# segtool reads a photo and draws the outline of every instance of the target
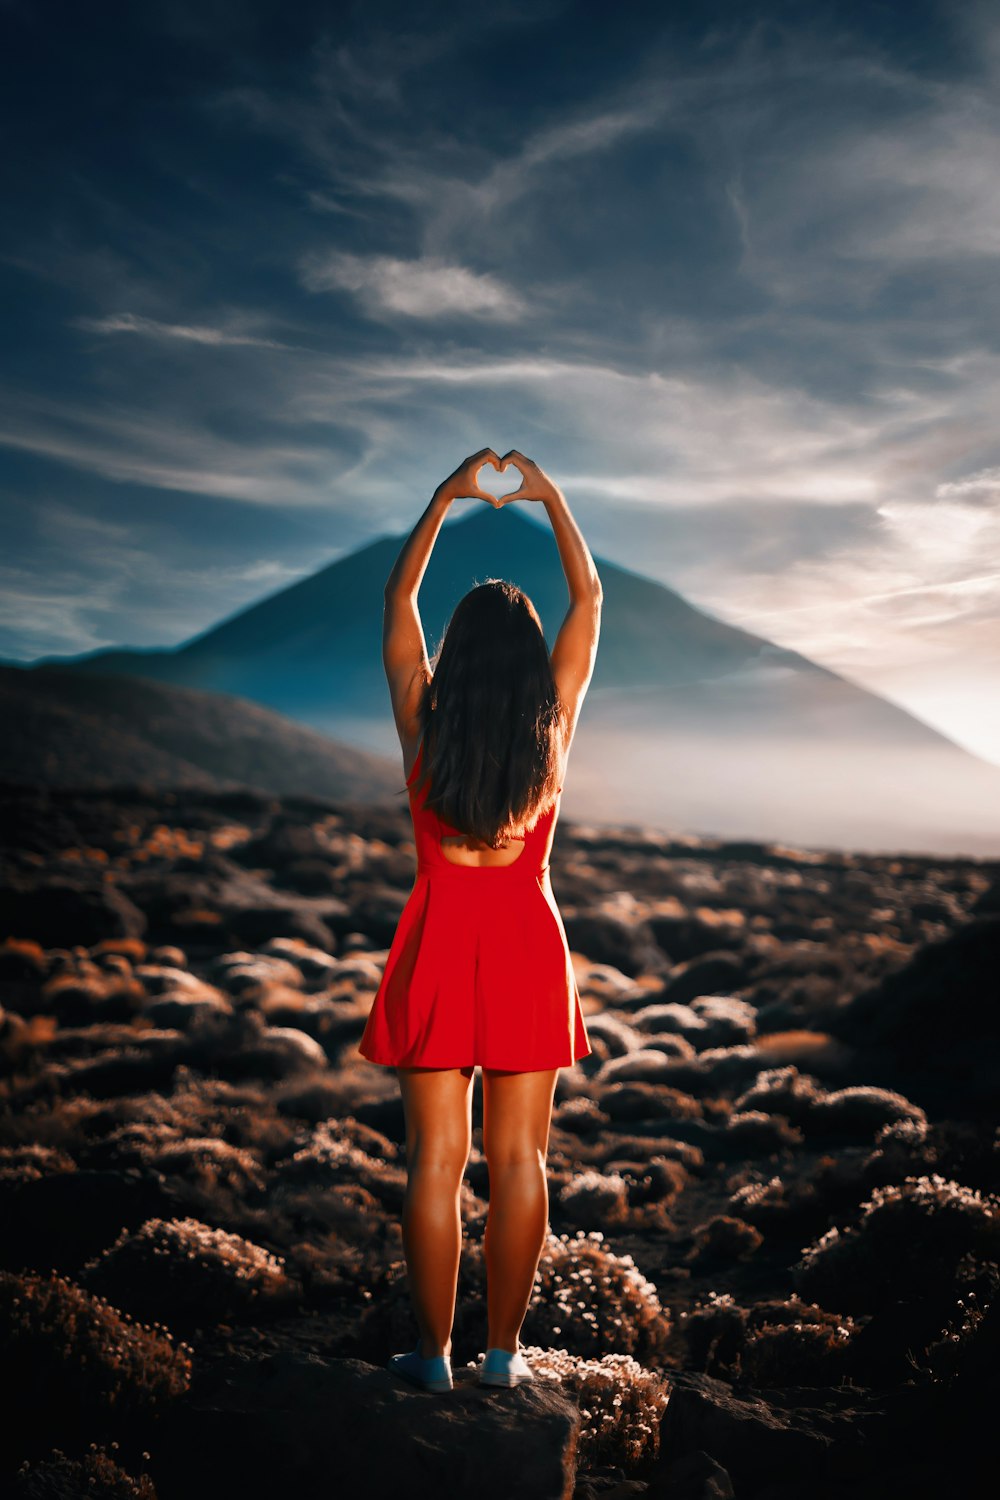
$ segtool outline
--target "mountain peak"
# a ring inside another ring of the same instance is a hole
[[[480,502],[478,506],[473,505],[468,514],[460,518],[455,524],[460,525],[467,525],[471,522],[477,522],[483,525],[492,524],[498,512],[485,502]],[[519,511],[516,503],[500,508],[509,516],[515,517],[518,522],[528,525],[534,525],[523,512]]]

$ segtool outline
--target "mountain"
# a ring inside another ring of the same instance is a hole
[[[1000,769],[979,759],[912,715],[801,656],[694,607],[665,585],[597,557],[605,597],[600,652],[573,749],[564,798],[565,815],[599,823],[628,822],[665,830],[849,848],[994,855],[1000,851]],[[358,747],[399,757],[381,661],[382,590],[405,537],[383,536],[168,651],[101,651],[63,663],[73,673],[120,672],[250,699]],[[444,522],[424,577],[419,602],[428,648],[432,655],[456,602],[475,583],[496,575],[516,581],[533,599],[551,647],[569,601],[552,529],[513,504],[498,511],[480,501],[468,514]]]
[[[193,787],[220,790],[251,786],[278,795],[313,794],[339,801],[367,802],[390,799],[404,787],[402,773],[392,760],[335,742],[246,700],[170,686],[131,676],[84,673],[61,667],[45,666],[32,669],[0,667],[0,713],[5,728],[0,740],[0,779],[10,783],[89,788],[138,783],[161,788]]]

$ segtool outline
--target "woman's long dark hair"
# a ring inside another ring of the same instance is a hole
[[[433,676],[423,692],[418,712],[423,738],[422,768],[414,786],[430,785],[426,805],[448,825],[494,848],[531,830],[554,801],[561,780],[563,712],[540,619],[530,599],[515,584],[491,577],[471,590],[457,603],[432,664]]]

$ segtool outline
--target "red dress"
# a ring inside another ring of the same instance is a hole
[[[561,795],[525,837],[522,852],[510,865],[460,865],[446,858],[439,841],[443,834],[458,834],[425,806],[427,790],[414,787],[423,751],[422,744],[407,782],[417,855],[416,880],[401,914],[358,1051],[369,1061],[382,1065],[457,1068],[476,1065],[504,1070],[527,1071],[565,1067],[591,1052],[563,922],[551,888],[548,863]]]

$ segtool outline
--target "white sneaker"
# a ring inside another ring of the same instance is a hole
[[[486,1352],[483,1362],[480,1367],[478,1384],[499,1387],[513,1387],[520,1384],[534,1381],[535,1377],[520,1350],[513,1352],[496,1348],[490,1348]]]

